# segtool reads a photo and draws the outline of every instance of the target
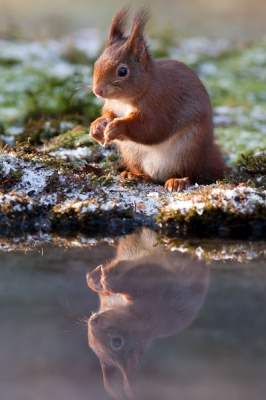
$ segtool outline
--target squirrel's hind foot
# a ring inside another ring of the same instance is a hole
[[[131,172],[125,171],[124,171],[120,174],[120,178],[122,179],[126,179],[128,178],[138,180],[144,183],[151,183],[152,181],[151,177],[145,174],[136,174]]]
[[[172,178],[167,180],[164,186],[165,186],[165,189],[170,192],[174,192],[176,191],[180,192],[186,189],[187,189],[190,184],[188,176],[184,178]]]

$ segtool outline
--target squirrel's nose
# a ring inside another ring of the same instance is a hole
[[[94,94],[99,97],[102,97],[103,93],[102,89],[98,88],[95,88],[94,90]]]

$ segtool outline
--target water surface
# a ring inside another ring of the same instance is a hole
[[[132,384],[138,399],[184,399],[200,400],[227,399],[238,400],[263,399],[266,388],[266,321],[265,316],[266,294],[266,262],[264,258],[257,258],[247,263],[232,261],[215,261],[206,264],[178,251],[166,251],[164,247],[154,247],[140,234],[134,234],[112,244],[105,243],[87,248],[59,248],[47,246],[31,252],[1,252],[0,287],[0,377],[1,399],[5,400],[84,399],[109,399],[108,395],[104,389],[102,372],[99,358],[88,345],[88,318],[99,309],[99,295],[87,286],[86,274],[101,264],[106,268],[111,265],[119,265],[126,269],[129,265],[122,259],[129,258],[133,269],[140,265],[159,268],[173,268],[178,274],[177,285],[180,289],[173,305],[176,310],[181,303],[186,315],[178,313],[175,318],[167,309],[169,327],[176,327],[177,320],[185,321],[177,333],[169,331],[169,336],[162,338],[154,336],[138,363]],[[123,290],[128,291],[136,277],[133,272],[127,286]],[[155,273],[150,272],[150,287],[154,286]],[[139,323],[140,332],[134,335],[143,335],[144,324]],[[160,289],[150,290],[156,295]],[[147,310],[144,299],[143,310]]]

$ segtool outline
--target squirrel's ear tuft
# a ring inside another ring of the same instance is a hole
[[[127,38],[126,37],[126,35],[125,35],[127,27],[127,23],[129,15],[130,8],[129,6],[125,6],[115,14],[112,20],[108,39],[107,44],[107,46],[119,40]]]
[[[142,59],[148,51],[147,48],[144,35],[144,29],[147,22],[150,16],[149,11],[147,7],[141,7],[137,12],[134,17],[131,30],[131,34],[128,40],[132,51],[135,54],[139,61],[143,60]]]

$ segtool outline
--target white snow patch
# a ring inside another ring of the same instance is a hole
[[[53,205],[57,203],[57,194],[55,193],[52,194],[44,195],[39,199],[39,204],[42,205],[46,206]]]
[[[147,198],[148,197],[158,198],[159,197],[159,193],[157,192],[150,192],[147,194]]]
[[[14,187],[18,194],[22,194],[22,192],[27,194],[33,191],[35,195],[39,193],[43,190],[46,185],[46,180],[54,171],[50,169],[43,168],[42,164],[31,162],[27,162],[17,157],[11,153],[9,154],[0,154],[0,166],[2,171],[3,177],[8,176],[11,170],[17,171],[22,173],[22,176],[19,182]]]
[[[23,176],[20,184],[19,185],[20,189],[25,191],[27,193],[33,190],[36,194],[41,192],[43,190],[45,186],[46,179],[50,174],[51,176],[51,172],[48,173],[43,171],[40,172],[35,169],[25,168],[23,172]]]
[[[75,149],[71,149],[59,148],[59,150],[48,153],[52,156],[57,157],[63,159],[81,159],[86,158],[91,156],[92,152],[90,148],[86,147],[79,147]]]
[[[69,63],[61,61],[58,61],[57,63],[51,66],[48,70],[48,75],[62,79],[64,79],[70,76],[75,73],[76,69],[76,66],[74,65],[70,65]]]
[[[111,210],[111,209],[115,208],[118,204],[117,202],[113,201],[107,201],[107,203],[103,204],[102,203],[101,209],[105,211]]]
[[[175,248],[175,250],[176,250],[182,253],[186,253],[188,251],[188,247],[187,249],[184,244],[181,244],[181,245]]]
[[[90,204],[82,206],[80,213],[82,214],[88,212],[92,212],[97,211],[95,210],[99,208],[98,205],[94,204],[95,203],[90,203]]]
[[[24,127],[20,126],[13,126],[9,127],[6,131],[7,136],[8,135],[12,135],[15,136],[24,132]]]
[[[21,204],[16,204],[15,206],[14,204],[13,210],[16,211],[22,211],[23,210],[23,206],[22,208]]]
[[[75,48],[82,52],[86,54],[88,58],[95,58],[99,52],[101,48],[103,41],[101,35],[100,30],[95,28],[89,28],[85,29],[81,29],[76,31],[69,35],[65,36],[60,40],[63,45],[66,52],[68,48]]]
[[[216,65],[212,62],[207,62],[200,64],[199,69],[199,74],[202,75],[209,76],[213,76],[217,74],[218,73],[218,69]]]
[[[0,40],[0,55],[2,59],[13,59],[18,60],[24,62],[30,62],[37,59],[44,61],[48,59],[53,59],[58,58],[61,54],[61,50],[62,46],[59,42],[51,40],[43,43],[39,42],[27,42],[17,41],[17,42],[5,40]]]

